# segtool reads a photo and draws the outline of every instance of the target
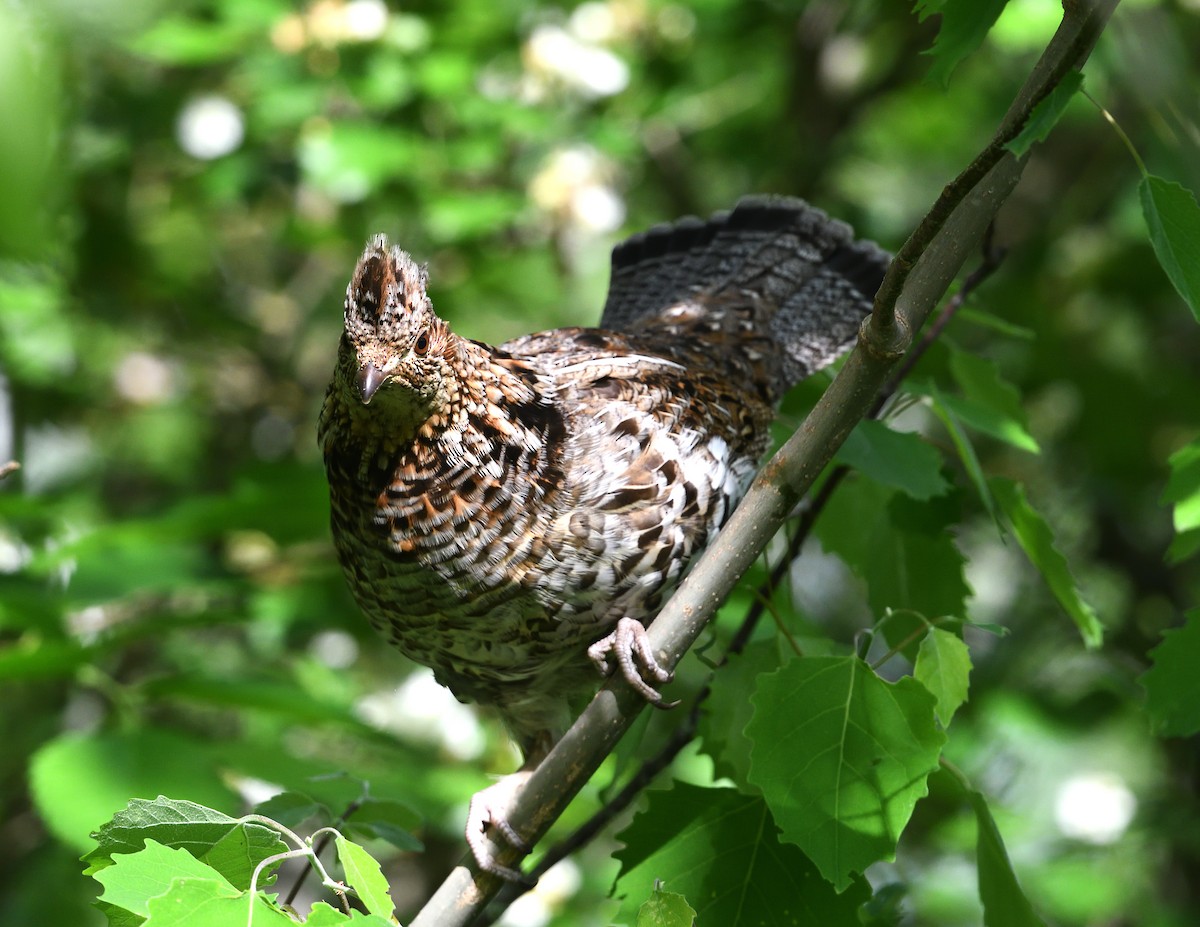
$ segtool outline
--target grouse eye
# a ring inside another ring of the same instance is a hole
[[[417,339],[413,347],[414,353],[420,356],[426,355],[429,347],[429,339],[427,333],[423,332]]]

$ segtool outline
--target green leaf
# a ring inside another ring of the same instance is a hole
[[[354,927],[395,927],[395,920],[372,914],[368,914],[358,911],[353,911],[349,917],[324,902],[317,902],[312,907],[309,914],[304,923],[308,927],[340,927],[348,924]]]
[[[38,635],[30,635],[0,649],[0,681],[9,682],[26,679],[68,675],[88,660],[91,651],[75,642],[48,640]]]
[[[948,631],[934,627],[923,639],[918,652],[913,674],[937,699],[936,713],[943,727],[947,727],[956,711],[968,698],[969,675],[971,668],[968,647],[959,637]]]
[[[162,700],[175,699],[194,701],[203,704],[240,708],[259,709],[276,717],[291,718],[307,723],[340,722],[351,726],[355,723],[349,705],[319,698],[305,691],[292,679],[248,678],[233,678],[208,675],[207,670],[195,673],[182,672],[145,683],[141,692]]]
[[[1139,183],[1139,192],[1144,216],[1156,256],[1171,282],[1198,321],[1200,321],[1200,207],[1193,192],[1179,184],[1151,175],[1145,175]]]
[[[855,878],[841,895],[822,879],[811,861],[793,846],[780,842],[768,808],[759,797],[742,795],[732,789],[706,788],[676,782],[672,790],[647,792],[647,806],[618,837],[625,847],[615,854],[623,866],[613,893],[622,900],[617,922],[635,923],[642,902],[660,880],[692,901],[699,925],[774,924],[827,927],[858,924],[857,909],[871,894],[865,879]]]
[[[30,772],[31,787],[40,814],[57,837],[83,853],[93,850],[91,833],[129,803],[129,795],[172,793],[189,795],[206,805],[231,805],[236,801],[220,779],[211,760],[211,745],[161,730],[145,728],[127,731],[65,734],[47,743],[33,756]]]
[[[906,609],[900,610],[888,610],[875,622],[874,629],[882,634],[890,649],[896,650],[912,663],[916,662],[920,645],[931,628],[939,627],[957,636],[962,636],[962,628],[965,623],[962,619],[943,615],[932,619],[922,613]]]
[[[248,888],[255,867],[263,860],[288,849],[276,831],[260,824],[242,823],[220,812],[189,801],[174,800],[161,796],[154,800],[133,799],[94,835],[98,845],[83,858],[89,865],[89,873],[101,870],[112,861],[115,854],[137,852],[148,839],[168,847],[185,849],[211,867],[239,889]]]
[[[254,812],[294,829],[309,819],[318,816],[324,824],[331,819],[330,811],[324,804],[303,792],[288,790],[273,796],[255,806]]]
[[[852,877],[876,861],[894,858],[896,844],[918,799],[927,794],[927,776],[936,769],[945,737],[934,721],[935,697],[914,679],[907,677],[893,684],[880,679],[865,662],[853,657],[795,658],[779,670],[760,679],[758,691],[753,697],[756,712],[746,732],[754,742],[750,780],[760,787],[785,840],[797,844],[840,892],[851,884]]]
[[[1006,337],[1027,342],[1034,342],[1037,338],[1037,334],[1030,328],[1015,323],[985,310],[967,305],[960,308],[956,316],[958,320],[975,324],[989,331],[995,332]]]
[[[1169,546],[1165,558],[1168,563],[1179,563],[1192,557],[1200,550],[1200,528],[1176,535]]]
[[[422,156],[422,151],[417,138],[412,133],[364,122],[339,121],[309,132],[301,137],[299,145],[299,162],[308,181],[338,202],[357,202],[363,200],[389,179],[415,171]]]
[[[59,210],[48,206],[52,199],[61,196],[61,183],[70,176],[63,161],[62,134],[74,123],[67,111],[71,91],[68,77],[52,63],[62,61],[61,39],[51,38],[63,25],[77,17],[74,9],[57,11],[5,3],[0,9],[0,112],[5,131],[0,134],[0,162],[5,166],[0,175],[0,255],[16,259],[0,269],[0,332],[11,309],[3,289],[3,278],[23,275],[23,264],[39,277],[54,265],[47,257],[55,251],[53,229]],[[41,319],[63,336],[79,317],[65,307],[56,315],[42,315]],[[0,357],[13,349],[30,357],[37,349],[32,345],[16,347],[0,336]],[[118,18],[111,8],[92,22]],[[57,268],[54,277],[67,277],[66,268]],[[5,368],[5,380],[11,383],[15,372]],[[59,375],[73,368],[59,367]],[[66,197],[57,200],[65,206]]]
[[[235,58],[242,55],[245,35],[244,31],[227,25],[208,23],[196,18],[175,17],[162,19],[130,43],[131,50],[156,62],[168,65],[202,65]]]
[[[347,923],[346,915],[324,902],[318,902],[313,904],[305,923],[307,927],[334,927]]]
[[[860,910],[860,927],[899,927],[905,920],[904,902],[908,895],[907,885],[901,883],[888,883],[877,888],[874,895]]]
[[[343,868],[345,881],[367,908],[370,913],[391,919],[394,912],[394,905],[388,893],[388,886],[379,864],[365,849],[339,834],[335,841],[339,860]]]
[[[770,639],[749,643],[741,654],[734,655],[715,673],[712,683],[712,697],[707,701],[701,721],[702,750],[713,759],[716,775],[732,779],[743,792],[757,791],[748,782],[752,743],[743,733],[753,713],[753,706],[746,694],[756,691],[758,675],[777,669],[781,663],[777,644]]]
[[[122,525],[103,526],[71,544],[41,554],[34,562],[34,567],[43,572],[69,562],[77,566],[67,595],[73,602],[90,603],[119,597],[134,589],[144,592],[166,592],[192,586],[205,567],[205,556],[196,544],[168,539],[145,523],[129,523]]]
[[[222,874],[239,889],[249,889],[257,865],[267,858],[285,852],[288,848],[275,830],[258,824],[239,824],[231,829],[200,857],[204,862]],[[273,881],[274,874],[266,867],[263,873],[259,874],[257,885],[261,888]]]
[[[1004,146],[1016,156],[1020,157],[1027,153],[1035,144],[1044,140],[1058,122],[1068,105],[1082,86],[1084,76],[1078,71],[1072,71],[1067,73],[1048,95],[1035,106],[1020,133]]]
[[[523,196],[504,191],[458,193],[446,191],[430,204],[426,220],[430,237],[440,241],[451,241],[498,232],[512,225],[526,203]]]
[[[945,493],[951,487],[940,472],[942,456],[916,433],[894,431],[882,422],[867,419],[860,422],[837,453],[837,459],[867,475],[879,484],[899,489],[914,498],[922,500]]]
[[[944,393],[941,398],[943,404],[955,414],[958,420],[977,430],[1020,449],[1032,453],[1040,453],[1040,448],[1032,437],[1016,420],[998,415],[996,409],[982,404],[970,398]]]
[[[636,927],[692,927],[696,918],[696,913],[687,902],[684,895],[672,892],[667,892],[656,888],[652,895],[638,910]]]
[[[1173,523],[1177,536],[1169,549],[1168,558],[1173,562],[1178,562],[1200,548],[1200,440],[1195,440],[1171,455],[1169,459],[1171,474],[1162,497],[1162,503],[1173,505]]]
[[[1162,502],[1174,504],[1173,522],[1176,531],[1183,532],[1200,527],[1200,440],[1195,440],[1172,454],[1168,460],[1172,471],[1162,498]]]
[[[235,819],[221,812],[192,802],[159,796],[156,800],[132,799],[124,809],[118,812],[93,835],[98,845],[86,858],[90,861],[110,860],[115,854],[135,852],[141,849],[148,837],[163,845],[177,847],[182,844],[181,838],[187,835],[195,846],[207,851],[238,824]]]
[[[365,835],[370,839],[381,839],[404,851],[420,852],[424,844],[411,833],[422,825],[421,816],[410,807],[398,801],[369,798],[360,803],[347,825],[348,830]]]
[[[996,519],[995,504],[980,462],[969,437],[965,432],[957,416],[946,403],[946,398],[935,385],[930,384],[931,409],[946,429],[959,455],[969,479],[975,487],[981,502],[991,517]]]
[[[73,335],[60,309],[66,298],[59,279],[24,266],[16,270],[5,267],[0,279],[0,304],[5,308],[0,314],[0,358],[11,374],[32,385],[50,385],[76,362]]]
[[[1200,608],[1189,611],[1183,627],[1165,631],[1161,642],[1149,653],[1153,666],[1140,678],[1147,695],[1147,710],[1150,715],[1155,732],[1161,736],[1185,737],[1200,731],[1200,655]]]
[[[168,892],[149,900],[150,917],[146,922],[147,927],[241,927],[247,923],[250,910],[248,894],[242,893],[231,896],[223,892],[215,891],[211,881],[183,877],[173,881]],[[261,893],[253,899],[252,927],[296,927],[297,921],[268,901]]]
[[[960,62],[980,47],[988,32],[1006,6],[1008,0],[917,0],[914,8],[921,22],[933,14],[941,14],[941,23],[933,47],[925,52],[935,58],[929,73],[929,79],[946,86],[952,73]]]
[[[1002,378],[996,364],[990,359],[959,350],[952,350],[950,354],[950,369],[962,392],[962,396],[942,396],[960,419],[970,426],[1022,450],[1039,454],[1040,448],[1028,431],[1027,419],[1018,390]]]
[[[237,897],[239,891],[213,869],[200,861],[185,850],[167,847],[151,839],[146,841],[145,848],[133,854],[115,854],[112,865],[93,875],[105,887],[100,900],[144,917],[150,916],[149,900],[167,892],[173,880],[183,878],[195,879],[209,883],[211,894]]]
[[[1060,603],[1077,625],[1087,648],[1099,647],[1103,640],[1103,628],[1093,609],[1081,596],[1064,557],[1055,547],[1052,534],[1044,519],[1030,504],[1021,485],[1005,479],[995,478],[989,481],[992,492],[1008,518],[1018,542]]]
[[[816,528],[823,547],[842,558],[853,571],[865,581],[870,608],[877,617],[890,611],[906,610],[929,616],[966,614],[965,601],[970,592],[963,573],[965,561],[949,530],[959,517],[957,496],[939,497],[929,502],[920,502],[888,490],[865,478],[844,485],[828,504]],[[919,641],[915,637],[903,651],[910,660],[914,659]],[[884,626],[890,642],[896,643],[892,630],[891,621]]]
[[[110,904],[102,900],[97,899],[95,906],[105,917],[107,921],[107,927],[139,927],[146,923],[146,918],[125,909]]]
[[[1017,881],[1000,834],[984,798],[978,791],[970,791],[968,795],[977,820],[977,861],[980,898],[984,906],[984,927],[1045,927],[1044,921],[1036,914]]]

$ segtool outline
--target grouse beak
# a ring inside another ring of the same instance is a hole
[[[379,368],[370,363],[365,363],[360,368],[357,375],[357,383],[362,401],[364,405],[368,405],[387,377]]]

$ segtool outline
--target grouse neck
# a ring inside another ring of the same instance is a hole
[[[392,373],[365,402],[357,385],[362,359],[348,344],[342,347],[338,400],[343,412],[349,441],[371,453],[378,450],[393,451],[412,444],[422,432],[428,432],[431,419],[442,419],[450,396],[458,391],[456,385],[460,363],[458,344],[450,342],[435,368],[417,379],[406,377],[404,371]]]
[[[367,447],[401,446],[412,442],[434,414],[433,405],[428,398],[406,387],[386,383],[369,404],[365,404],[349,389],[344,403],[349,413],[350,439]]]
[[[368,447],[386,445],[397,448],[418,444],[432,445],[446,438],[455,445],[457,435],[471,427],[472,419],[493,422],[504,420],[506,408],[543,400],[544,385],[540,373],[521,358],[515,357],[484,343],[463,338],[451,333],[435,375],[418,387],[392,382],[387,382],[367,405],[354,396],[348,402],[352,437]]]

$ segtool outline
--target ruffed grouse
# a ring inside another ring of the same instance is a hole
[[[463,338],[435,314],[426,289],[426,271],[381,234],[370,241],[355,270],[345,300],[345,329],[318,426],[331,492],[333,539],[353,594],[373,625],[410,658],[428,666],[458,698],[495,707],[533,767],[569,722],[567,697],[593,688],[609,654],[650,701],[661,698],[652,684],[669,681],[645,645],[644,630],[692,560],[711,540],[746,490],[766,447],[775,406],[787,388],[830,362],[851,345],[888,262],[887,255],[871,242],[854,242],[850,228],[797,199],[748,198],[705,222],[691,217],[632,237],[613,250],[610,288],[599,328],[569,328],[528,335],[495,347]],[[476,804],[467,837],[483,867],[496,871],[479,836],[488,822],[507,832],[500,795]]]

